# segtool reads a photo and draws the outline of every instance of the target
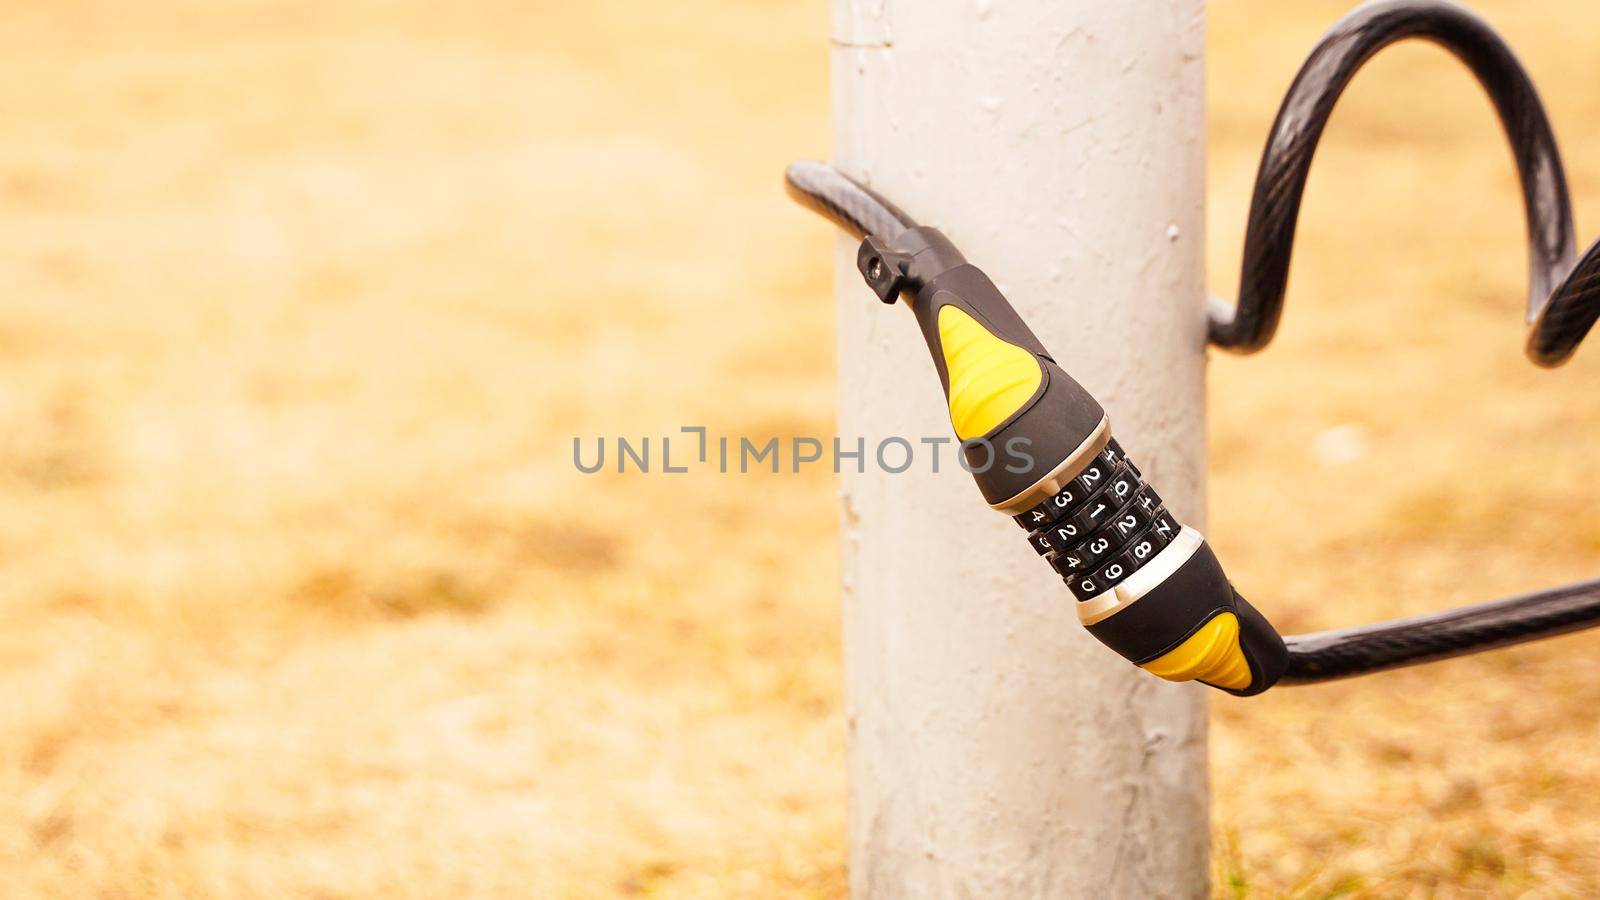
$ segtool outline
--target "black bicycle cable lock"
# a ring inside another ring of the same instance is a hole
[[[1105,409],[1064,370],[992,283],[937,229],[923,226],[872,190],[825,163],[802,161],[788,167],[785,184],[793,197],[862,240],[856,263],[868,285],[888,305],[904,298],[917,319],[980,491],[991,507],[1012,516],[1075,596],[1079,618],[1095,637],[1134,664],[1171,681],[1196,680],[1240,697],[1257,694],[1276,684],[1302,684],[1352,676],[1539,639],[1600,624],[1600,579],[1439,613],[1335,631],[1284,637],[1235,590],[1202,535],[1174,518],[1115,439]],[[1334,25],[1305,61],[1280,107],[1258,170],[1246,232],[1240,294],[1236,307],[1217,304],[1210,310],[1209,343],[1241,353],[1255,352],[1271,341],[1281,314],[1299,208],[1316,145],[1341,92],[1365,62],[1394,42],[1417,37],[1442,46],[1466,65],[1489,95],[1513,150],[1523,193],[1530,255],[1527,354],[1546,368],[1566,362],[1600,315],[1600,241],[1577,260],[1568,188],[1553,132],[1530,78],[1499,35],[1474,13],[1444,0],[1383,0],[1359,7]],[[984,465],[975,455],[1026,438],[1033,465],[1022,470]]]

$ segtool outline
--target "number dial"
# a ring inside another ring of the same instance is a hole
[[[1113,439],[1091,464],[1071,480],[1065,488],[1027,512],[1013,518],[1030,531],[1030,543],[1063,578],[1079,600],[1087,600],[1110,590],[1154,557],[1175,538],[1181,527],[1165,508],[1154,490],[1142,483],[1140,471]]]

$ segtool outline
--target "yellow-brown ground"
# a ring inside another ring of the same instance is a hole
[[[656,434],[687,421],[750,434],[830,433],[834,409],[828,229],[781,197],[775,177],[790,156],[827,154],[825,4],[122,2],[4,3],[0,41],[0,773],[0,890],[4,896],[836,895],[845,879],[834,495],[830,476],[578,477],[568,462],[573,434]],[[1440,51],[1416,46],[1379,61],[1336,117],[1310,189],[1286,323],[1270,352],[1213,364],[1212,536],[1243,589],[1290,631],[1412,613],[1596,573],[1600,350],[1552,374],[1521,358],[1522,227],[1514,182],[1486,102]],[[1585,894],[1600,891],[1600,637],[1582,636],[1370,680],[1213,704],[1217,891],[1229,895]],[[1276,102],[1301,56],[1344,3],[1219,0],[1211,5],[1211,284],[1231,294],[1253,166]],[[1591,3],[1485,2],[1541,84],[1565,145],[1579,211],[1600,209],[1600,13]],[[1358,428],[1372,452],[1344,465],[1338,453]]]

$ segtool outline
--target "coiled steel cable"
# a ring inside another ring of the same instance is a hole
[[[1339,97],[1359,69],[1385,47],[1409,38],[1428,40],[1448,50],[1471,70],[1492,101],[1514,154],[1523,195],[1529,245],[1528,356],[1541,366],[1557,366],[1571,355],[1600,314],[1600,243],[1592,245],[1576,268],[1571,205],[1559,150],[1541,101],[1525,70],[1493,28],[1462,6],[1440,0],[1387,0],[1361,6],[1336,23],[1321,39],[1300,70],[1279,109],[1258,170],[1246,232],[1239,300],[1231,311],[1219,303],[1212,306],[1209,336],[1211,344],[1241,353],[1257,352],[1271,340],[1281,316],[1300,204],[1316,147]]]
[[[833,222],[859,240],[872,233],[886,240],[894,240],[902,231],[916,226],[916,222],[908,215],[875,192],[826,163],[802,159],[786,167],[785,180],[787,192],[796,201]]]
[[[1536,89],[1508,46],[1487,23],[1461,6],[1441,0],[1380,0],[1355,9],[1328,30],[1301,68],[1279,110],[1258,170],[1246,235],[1239,302],[1233,309],[1214,302],[1209,323],[1209,343],[1237,352],[1253,353],[1270,342],[1281,316],[1300,204],[1317,144],[1338,99],[1359,68],[1385,47],[1409,38],[1428,40],[1448,50],[1470,69],[1491,98],[1515,156],[1523,194],[1529,244],[1528,355],[1536,364],[1555,367],[1568,359],[1600,316],[1600,241],[1576,263],[1570,198],[1557,144]],[[1428,615],[1285,638],[1291,661],[1281,684],[1316,683],[1474,653],[1600,626],[1600,579]],[[881,196],[823,162],[799,161],[787,168],[786,183],[791,196],[859,238],[871,233],[890,239],[916,222]]]
[[[1289,666],[1279,684],[1306,684],[1343,678],[1465,655],[1582,630],[1600,624],[1600,580],[1592,580],[1438,613],[1350,628],[1284,637],[1289,653]]]

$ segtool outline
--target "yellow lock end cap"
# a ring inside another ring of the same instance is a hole
[[[1042,367],[1032,353],[995,336],[961,308],[947,305],[938,310],[938,323],[940,340],[949,382],[948,401],[952,423],[960,440],[971,440],[988,434],[1023,407],[1037,392],[1043,377]]]
[[[1251,684],[1250,668],[1239,642],[1239,621],[1233,612],[1224,612],[1214,618],[1174,649],[1141,667],[1165,680],[1176,681],[1198,680],[1211,685],[1232,690],[1243,690]]]

